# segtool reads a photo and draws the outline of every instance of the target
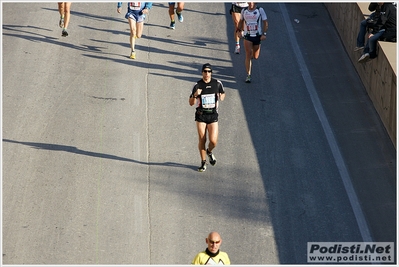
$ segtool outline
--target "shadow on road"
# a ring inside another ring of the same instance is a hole
[[[76,147],[72,146],[53,144],[32,142],[14,141],[16,140],[3,139],[3,142],[18,144],[29,146],[36,149],[48,150],[53,151],[62,151],[82,155],[106,159],[128,162],[145,165],[152,166],[162,166],[182,168],[196,170],[197,167],[173,162],[145,162],[131,159],[114,155],[83,150]]]

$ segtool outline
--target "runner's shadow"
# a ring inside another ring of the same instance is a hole
[[[29,146],[36,149],[56,151],[62,151],[82,155],[93,157],[108,159],[122,161],[151,166],[163,166],[172,167],[185,168],[189,169],[196,170],[196,166],[187,165],[179,163],[173,162],[145,162],[131,159],[114,155],[83,150],[73,146],[53,144],[46,143],[30,142],[26,142],[18,141],[7,139],[3,139],[3,142],[18,144]]]
[[[101,21],[112,21],[117,22],[126,23],[126,18],[125,20],[122,16],[117,18],[110,16],[104,16],[92,14],[85,12],[81,12],[74,10],[70,10],[71,16],[77,16],[94,20]],[[50,11],[58,13],[59,12],[57,8],[41,8],[44,10]],[[115,4],[115,14],[116,12],[116,2]]]

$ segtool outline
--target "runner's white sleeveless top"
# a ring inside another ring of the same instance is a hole
[[[238,6],[242,8],[244,8],[248,6],[248,3],[246,2],[232,2],[233,5]]]
[[[241,13],[241,18],[245,21],[246,25],[245,29],[244,30],[244,35],[248,34],[252,37],[263,34],[262,33],[262,21],[267,19],[266,13],[262,7],[258,7],[251,11],[247,8],[243,9]]]

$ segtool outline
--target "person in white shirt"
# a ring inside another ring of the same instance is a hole
[[[246,83],[251,83],[251,77],[252,59],[258,59],[260,52],[260,47],[261,41],[265,40],[268,29],[268,22],[266,14],[262,7],[257,7],[256,3],[252,2],[248,2],[248,7],[243,9],[241,13],[240,21],[237,28],[237,32],[240,32],[244,30],[244,45],[246,53],[245,64],[247,74]]]

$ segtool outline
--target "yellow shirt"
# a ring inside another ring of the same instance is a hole
[[[219,252],[215,257],[212,257],[207,254],[206,251],[201,251],[203,252],[198,253],[191,263],[194,265],[230,265],[230,260],[227,254],[227,253],[220,251]]]

